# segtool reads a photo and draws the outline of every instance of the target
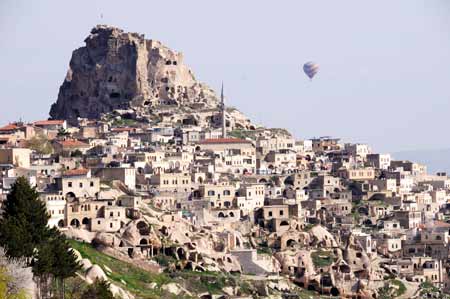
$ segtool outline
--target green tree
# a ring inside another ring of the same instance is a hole
[[[56,229],[51,229],[52,237],[46,242],[40,245],[37,251],[36,257],[33,264],[33,272],[38,278],[38,283],[42,294],[46,294],[51,293],[50,283],[54,280],[56,280],[56,284],[58,292],[59,293],[55,296],[64,299],[64,280],[75,275],[76,271],[81,269],[81,265],[77,262],[77,258],[65,239],[64,235],[60,234]]]
[[[52,244],[48,242],[44,242],[37,247],[35,257],[32,262],[33,272],[36,278],[37,283],[40,294],[39,298],[46,298],[50,295],[51,287],[50,289],[51,283],[54,277],[52,273],[54,261],[57,257],[55,255],[52,251]]]
[[[65,129],[61,127],[62,128],[59,128],[57,135],[57,137],[65,137],[70,136],[70,133]]]
[[[74,252],[70,247],[66,240],[65,235],[57,233],[51,243],[51,248],[53,253],[56,258],[53,263],[52,268],[52,273],[57,280],[57,282],[59,289],[60,298],[64,299],[65,281],[68,278],[74,276],[77,271],[81,269],[81,266],[77,260],[77,257]]]
[[[7,257],[20,258],[25,258],[27,265],[31,265],[41,293],[41,297],[45,298],[50,292],[50,286],[52,281],[56,279],[59,285],[59,297],[64,298],[64,280],[69,277],[74,275],[80,268],[75,255],[70,249],[65,237],[55,228],[51,229],[47,226],[48,220],[50,216],[47,213],[45,203],[40,200],[37,191],[28,182],[24,177],[19,177],[13,186],[4,205],[4,210],[3,217],[0,221],[0,246],[4,246]]]
[[[76,272],[81,269],[81,265],[78,263],[77,258],[73,251],[68,244],[64,236],[55,229],[51,229],[51,236],[48,241],[39,245],[35,259],[33,263],[33,272],[38,278],[38,283],[42,293],[45,294],[51,293],[50,283],[54,280],[56,281],[58,295],[55,297],[64,298],[64,283],[65,279],[74,276]]]
[[[71,157],[82,157],[83,155],[83,153],[78,149],[75,150],[71,152]]]
[[[111,291],[110,290],[110,286],[108,282],[103,280],[97,280],[94,284],[90,285],[86,291],[82,294],[81,299],[114,299],[114,297]]]
[[[4,247],[8,256],[17,258],[21,257],[25,257],[30,264],[36,246],[50,237],[50,231],[47,225],[49,217],[47,213],[45,203],[39,200],[39,196],[35,188],[31,187],[26,178],[20,176],[13,185],[11,191],[8,195],[4,205],[4,210],[3,217],[0,221],[0,245]]]

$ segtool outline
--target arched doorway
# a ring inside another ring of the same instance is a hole
[[[59,229],[60,228],[64,227],[64,220],[60,219],[62,220],[59,220],[57,226],[58,224]]]
[[[140,234],[143,235],[149,235],[150,231],[149,226],[146,222],[142,221],[139,221],[136,226],[139,231]]]
[[[80,221],[77,219],[75,218],[71,220],[70,225],[70,226],[78,228],[79,226],[80,228]]]
[[[66,192],[66,197],[67,201],[72,202],[76,199],[76,197],[74,193],[72,192],[68,192],[67,194]]]

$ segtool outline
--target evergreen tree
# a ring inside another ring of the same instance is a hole
[[[36,278],[39,292],[40,292],[40,298],[47,298],[50,294],[50,283],[54,277],[52,274],[54,262],[56,258],[55,254],[52,251],[52,244],[48,242],[45,242],[40,244],[36,251],[35,257],[32,262],[32,267],[33,273]]]
[[[49,237],[50,232],[47,226],[48,220],[50,216],[47,213],[45,204],[38,198],[39,196],[35,188],[31,187],[26,178],[20,176],[13,185],[11,191],[8,195],[4,205],[4,212],[0,221],[0,245],[4,247],[8,256],[13,257],[25,257],[29,261],[33,255],[35,248]]]
[[[51,238],[46,242],[39,245],[37,252],[36,257],[33,263],[33,272],[39,279],[38,281],[43,297],[51,291],[49,285],[52,280],[56,280],[58,288],[58,298],[64,298],[64,280],[69,277],[74,276],[76,272],[81,269],[81,265],[78,263],[77,258],[73,251],[68,244],[64,236],[55,229],[51,229]]]
[[[42,298],[46,298],[50,292],[49,284],[55,279],[59,282],[59,297],[64,298],[64,280],[69,277],[73,276],[80,268],[76,257],[70,248],[64,236],[56,228],[50,229],[47,225],[50,216],[47,213],[45,203],[39,200],[39,196],[35,188],[31,187],[28,182],[24,177],[19,177],[7,197],[4,207],[3,217],[0,221],[0,246],[4,246],[7,256],[15,258],[26,257],[27,264],[33,266],[33,273],[37,279]]]
[[[70,136],[70,133],[65,129],[61,127],[61,128],[58,129],[57,137],[65,137]]]
[[[81,269],[81,266],[77,260],[77,258],[73,251],[70,247],[66,240],[64,235],[59,233],[55,234],[55,238],[52,240],[51,244],[52,251],[55,257],[52,267],[52,273],[58,282],[59,290],[60,294],[60,298],[64,299],[64,283],[67,278],[74,276],[77,271]]]
[[[110,287],[108,282],[103,280],[97,280],[94,284],[90,285],[86,291],[82,294],[81,299],[114,299],[114,297],[111,291],[110,292]]]

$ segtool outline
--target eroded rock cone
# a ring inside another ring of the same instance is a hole
[[[73,52],[66,78],[60,88],[57,102],[51,106],[50,116],[55,119],[67,119],[70,123],[75,124],[78,117],[94,119],[98,119],[104,113],[110,112],[116,109],[132,109],[134,116],[144,113],[153,107],[161,105],[171,105],[196,108],[215,108],[219,104],[216,95],[209,87],[197,81],[191,71],[183,62],[183,55],[168,48],[158,41],[145,39],[143,35],[135,33],[127,33],[120,29],[104,25],[99,25],[92,29],[91,33],[85,40],[85,46],[78,49]]]

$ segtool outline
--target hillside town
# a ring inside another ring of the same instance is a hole
[[[181,298],[301,298],[301,292],[308,292],[310,298],[322,295],[337,298],[423,298],[444,298],[450,291],[449,235],[450,227],[450,180],[446,173],[428,173],[426,165],[411,161],[397,160],[388,153],[374,152],[368,144],[343,142],[337,137],[325,136],[299,140],[285,129],[267,128],[254,123],[235,108],[226,105],[226,84],[218,94],[194,78],[192,72],[183,64],[183,55],[137,33],[126,33],[117,28],[101,25],[94,28],[86,40],[86,46],[74,51],[69,71],[48,119],[26,122],[4,123],[0,130],[0,200],[4,201],[17,179],[22,176],[36,189],[50,216],[47,226],[56,228],[69,238],[81,244],[90,244],[107,255],[154,273],[211,273],[237,275],[252,286],[225,285],[218,291],[197,293],[180,283],[168,283],[157,287]],[[121,298],[143,298],[115,279],[109,270],[78,253],[82,269],[79,274],[87,282],[108,278]],[[133,58],[135,72],[131,80],[127,67]]]

